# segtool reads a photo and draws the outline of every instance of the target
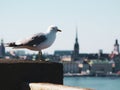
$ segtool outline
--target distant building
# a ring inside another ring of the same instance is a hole
[[[116,55],[114,58],[115,66],[115,71],[116,73],[120,71],[120,55]]]
[[[90,70],[91,68],[89,62],[89,60],[88,59],[84,59],[84,61],[80,64],[81,70],[81,74],[83,75],[90,74]]]
[[[80,58],[86,58],[91,60],[92,59],[97,59],[98,58],[98,54],[96,53],[81,53],[80,56]]]
[[[60,59],[56,61],[71,61],[71,56],[73,52],[72,50],[56,50],[54,53],[54,57],[56,57],[56,59]]]
[[[71,61],[71,56],[62,56],[61,59],[61,61],[69,61],[67,62]]]
[[[63,62],[63,72],[66,73],[80,73],[79,63],[77,62]]]
[[[101,48],[98,53],[98,58],[101,58],[103,54],[103,50]]]
[[[119,46],[117,38],[114,45],[114,48],[113,53],[117,55],[120,53],[119,50]]]
[[[112,65],[112,64],[108,62],[109,61],[104,62],[101,60],[98,61],[97,59],[96,62],[93,63],[91,67],[91,74],[94,75],[102,75],[100,76],[105,75],[107,75],[111,73],[112,73],[113,70]]]
[[[3,58],[5,55],[5,49],[3,39],[1,39],[0,48],[0,58]]]
[[[54,53],[55,56],[71,56],[73,52],[72,50],[56,50]]]
[[[113,59],[115,56],[120,54],[118,41],[117,38],[115,41],[114,48],[110,55],[109,56],[110,59]]]
[[[79,60],[80,56],[79,58],[79,48],[78,37],[78,33],[76,28],[76,36],[75,40],[74,49],[72,57],[74,61]]]

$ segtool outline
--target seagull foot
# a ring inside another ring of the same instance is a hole
[[[37,60],[41,61],[45,61],[42,55],[42,52],[40,51],[38,52],[38,56]]]

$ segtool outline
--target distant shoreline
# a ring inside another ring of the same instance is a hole
[[[68,73],[70,74],[65,74],[62,76],[67,77],[120,77],[120,75],[116,74],[106,75],[103,74],[103,75],[96,74],[98,75],[82,75],[78,73],[72,73],[74,74]]]

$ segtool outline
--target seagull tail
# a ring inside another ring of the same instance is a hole
[[[7,43],[6,42],[5,47],[14,47],[18,46],[14,43],[16,42],[10,42],[12,43]]]

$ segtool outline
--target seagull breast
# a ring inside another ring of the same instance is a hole
[[[56,36],[56,33],[52,32],[53,33],[47,33],[46,36],[47,39],[39,45],[38,44],[38,49],[41,50],[47,48],[51,46],[55,40]]]

